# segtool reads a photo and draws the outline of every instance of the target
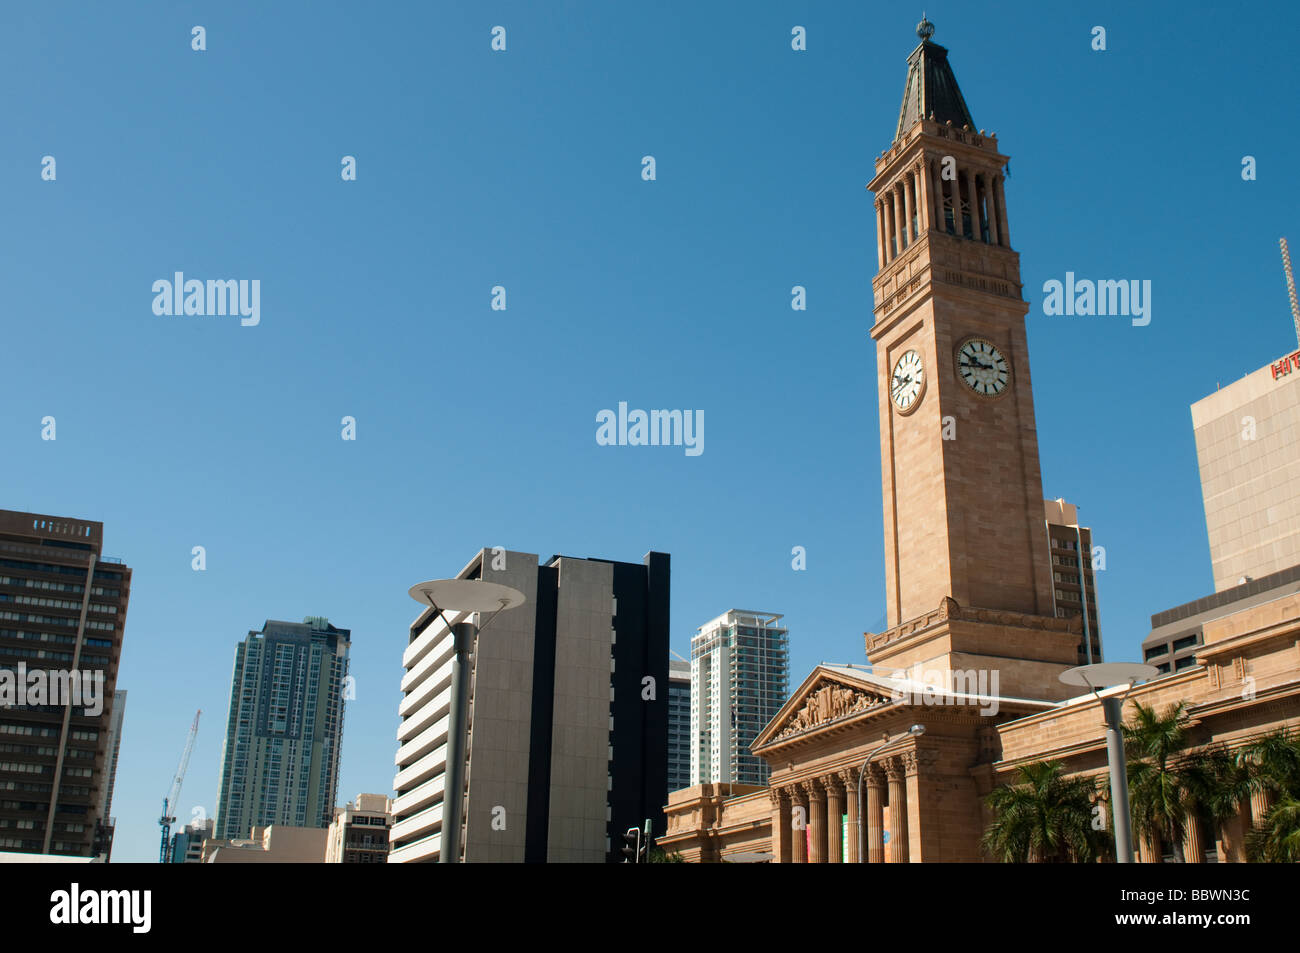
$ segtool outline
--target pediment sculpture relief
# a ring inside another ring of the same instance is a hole
[[[791,716],[785,727],[776,737],[783,737],[804,731],[815,726],[870,709],[886,703],[888,699],[840,685],[826,684],[809,694],[803,706]]]

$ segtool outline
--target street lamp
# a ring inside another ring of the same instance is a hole
[[[885,732],[880,744],[870,752],[860,769],[858,781],[857,796],[858,803],[857,818],[857,830],[856,835],[859,847],[859,863],[867,863],[867,849],[864,819],[865,815],[865,808],[863,780],[867,769],[872,760],[877,754],[896,740],[890,738],[889,733]],[[925,726],[920,724],[913,724],[908,730],[907,735],[918,737],[926,732]]]
[[[1086,687],[1092,691],[1101,704],[1107,728],[1106,732],[1117,863],[1134,863],[1133,847],[1130,829],[1130,805],[1122,730],[1122,713],[1123,703],[1137,681],[1153,678],[1159,671],[1153,666],[1140,663],[1107,663],[1103,662],[1071,668],[1060,675],[1059,680],[1066,685]],[[1128,684],[1129,690],[1120,695],[1101,696],[1099,689]]]
[[[479,580],[447,579],[420,583],[407,590],[410,597],[423,605],[432,607],[452,634],[454,641],[451,676],[451,703],[449,712],[444,781],[442,829],[439,859],[441,863],[457,863],[460,851],[460,832],[464,800],[465,740],[468,718],[469,680],[467,673],[470,652],[477,637],[502,610],[516,608],[526,600],[522,593],[508,586]],[[466,619],[453,626],[445,615],[447,611],[466,614]],[[470,614],[493,613],[481,626],[468,620]]]

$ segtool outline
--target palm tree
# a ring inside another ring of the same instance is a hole
[[[1300,862],[1300,737],[1288,737],[1283,730],[1278,730],[1247,746],[1239,758],[1251,770],[1253,789],[1266,793],[1275,801],[1256,829],[1246,836],[1247,859],[1258,862],[1289,863]]]
[[[1123,727],[1134,834],[1150,843],[1169,842],[1172,846],[1177,862],[1184,862],[1183,842],[1188,811],[1196,806],[1198,780],[1186,762],[1188,707],[1186,701],[1170,706],[1160,715],[1152,708],[1135,701],[1135,720]]]
[[[986,803],[996,816],[981,840],[982,849],[1001,862],[1094,862],[1106,854],[1106,831],[1094,829],[1093,820],[1096,788],[1090,779],[1062,777],[1063,766],[1059,760],[1022,765],[1017,768],[1020,784],[1000,786],[986,797]]]
[[[1195,813],[1211,822],[1216,838],[1226,842],[1228,825],[1239,817],[1242,809],[1255,789],[1252,770],[1239,754],[1230,753],[1223,745],[1215,745],[1204,750],[1188,761],[1183,769],[1189,785],[1190,800]]]

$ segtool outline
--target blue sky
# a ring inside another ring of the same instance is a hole
[[[482,546],[638,561],[650,548],[673,554],[673,646],[685,655],[694,627],[733,606],[783,612],[790,627],[794,684],[819,660],[864,662],[861,633],[884,622],[883,551],[871,287],[877,257],[868,179],[893,134],[920,5],[838,3],[234,4],[8,5],[0,12],[0,73],[7,91],[0,180],[6,307],[0,401],[0,507],[104,521],[107,551],[135,568],[119,686],[131,692],[115,795],[116,861],[156,859],[158,813],[195,708],[205,711],[181,805],[214,810],[234,643],[265,620],[322,615],[351,630],[358,699],[347,708],[340,799],[391,788],[409,584],[454,573]],[[974,117],[1012,158],[1007,193],[1012,241],[1021,255],[1045,495],[1073,500],[1108,554],[1098,591],[1107,658],[1134,659],[1152,613],[1213,591],[1188,404],[1295,348],[1276,243],[1297,222],[1295,65],[1260,39],[1300,33],[1294,5],[1216,8],[1201,4],[976,5],[925,2]],[[1069,270],[1082,277],[1150,279],[1153,322],[1043,316],[1042,283]],[[262,321],[153,315],[151,284],[179,270],[191,277],[260,279]],[[595,414],[618,405],[704,410],[706,450],[596,446]],[[491,27],[506,26],[507,52],[489,50]],[[808,288],[808,311],[790,310],[793,285]],[[792,26],[807,27],[808,51],[790,50]],[[357,157],[357,181],[340,180],[341,156]],[[193,25],[207,27],[207,51],[189,49]],[[1258,181],[1241,180],[1242,156],[1257,157]],[[507,288],[507,311],[490,310],[492,286]],[[641,156],[656,157],[657,181],[641,180]],[[1090,50],[1093,26],[1107,28],[1107,51]],[[40,440],[43,416],[57,418],[57,441]],[[357,441],[339,438],[344,415],[357,418]],[[190,570],[194,545],[207,548],[207,571]],[[791,571],[794,545],[807,547],[807,571]],[[41,181],[42,156],[56,157],[57,180]]]

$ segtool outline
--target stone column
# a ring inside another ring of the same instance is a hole
[[[1200,827],[1199,819],[1193,812],[1188,812],[1184,819],[1184,834],[1183,843],[1184,859],[1186,863],[1204,863],[1204,847]]]
[[[968,205],[972,221],[972,238],[980,241],[980,234],[978,204],[975,186],[975,178],[974,171],[968,168],[965,173]],[[965,235],[963,231],[959,228],[959,234]]]
[[[824,779],[824,785],[826,792],[827,814],[827,863],[843,863],[843,825],[841,819],[843,813],[844,791],[838,775],[831,775]]]
[[[994,187],[1001,242],[1004,247],[1010,248],[1009,230],[1002,173],[998,173],[994,178]]]
[[[884,863],[883,824],[883,809],[884,775],[878,764],[868,767],[865,779],[866,791],[866,814],[868,863]]]
[[[936,158],[931,169],[932,197],[931,206],[934,217],[933,224],[936,229],[942,231],[944,227],[944,206],[943,185],[941,175],[941,160]]]
[[[1250,806],[1252,825],[1256,829],[1263,825],[1265,815],[1272,805],[1272,796],[1266,791],[1256,791],[1251,793]]]
[[[862,821],[859,815],[860,797],[857,772],[851,768],[840,772],[840,778],[845,791],[848,820],[847,824],[848,832],[847,842],[844,846],[845,863],[859,863],[859,847],[861,835],[860,825]]]
[[[984,199],[990,231],[990,244],[1000,245],[997,207],[997,203],[994,194],[992,174],[985,173]]]
[[[895,757],[887,760],[885,764],[889,793],[891,839],[890,843],[889,860],[894,863],[903,863],[908,862],[907,802],[904,764],[901,758]]]
[[[883,203],[877,199],[875,204],[877,220],[878,262],[878,269],[883,269],[886,261],[886,255],[884,213]]]
[[[792,863],[799,864],[808,862],[807,851],[806,828],[808,817],[808,804],[806,795],[801,785],[796,784],[790,788],[791,809],[792,817],[791,828],[792,850]]]
[[[826,792],[819,778],[804,782],[810,805],[809,814],[810,856],[809,863],[826,863]]]
[[[773,855],[773,862],[789,864],[792,860],[792,842],[790,798],[787,792],[780,788],[773,788],[768,792],[772,809],[772,825],[771,848]]]
[[[913,178],[917,201],[918,238],[928,230],[929,226],[927,189],[925,185],[926,169],[924,159],[915,167]]]
[[[911,175],[905,175],[901,180],[900,185],[903,195],[905,218],[904,228],[902,233],[906,239],[906,244],[909,248],[915,239],[913,231],[913,213],[914,205],[911,187]]]
[[[901,240],[899,195],[896,187],[891,187],[890,192],[892,207],[891,221],[892,225],[892,231],[890,248],[891,254],[891,261],[897,258],[904,248]]]

